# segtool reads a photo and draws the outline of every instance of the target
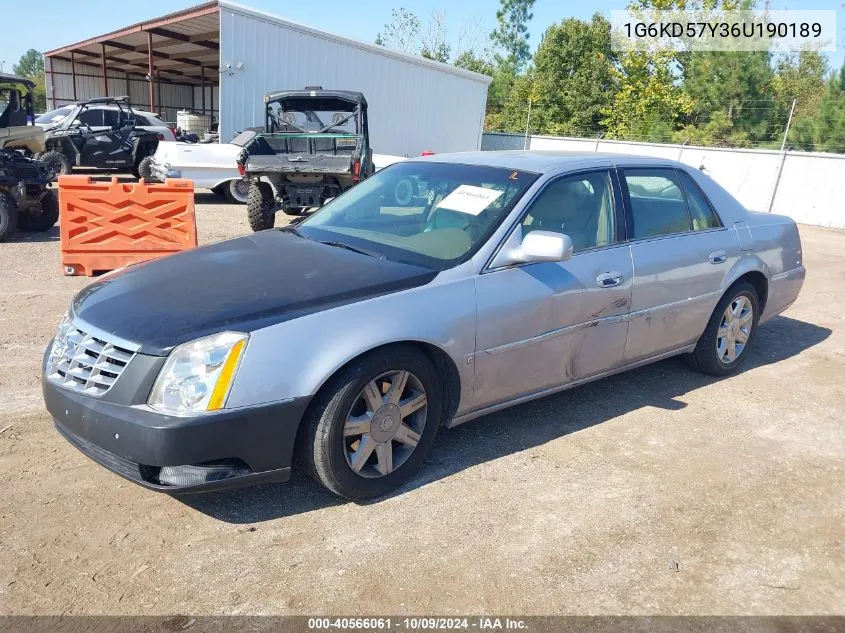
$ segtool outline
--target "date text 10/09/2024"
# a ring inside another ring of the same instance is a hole
[[[528,628],[526,622],[520,619],[489,617],[467,618],[414,617],[394,618],[338,617],[340,618],[309,618],[307,625],[308,631],[338,630],[362,630],[366,631],[389,630],[407,631],[436,630],[524,630]]]

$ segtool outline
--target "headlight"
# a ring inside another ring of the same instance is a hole
[[[247,334],[235,332],[223,332],[177,346],[169,355],[153,387],[148,404],[154,408],[170,415],[187,415],[220,409],[223,407],[248,338]]]

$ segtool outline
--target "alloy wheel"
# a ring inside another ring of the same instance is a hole
[[[356,398],[347,415],[344,427],[344,453],[349,467],[358,475],[368,478],[384,477],[402,466],[416,449],[426,423],[428,400],[424,387],[418,377],[406,370],[393,370],[385,373],[368,382]]]
[[[752,302],[744,295],[737,295],[726,308],[722,316],[717,333],[716,349],[718,357],[722,363],[729,364],[737,360],[745,349],[750,338],[754,320]]]

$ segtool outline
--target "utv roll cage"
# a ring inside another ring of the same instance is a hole
[[[31,79],[15,75],[0,73],[0,91],[9,90],[9,100],[0,116],[0,128],[19,127],[34,123],[33,93],[35,85]],[[22,86],[26,90],[21,90]]]
[[[95,105],[116,105],[120,113],[119,119],[123,125],[129,122],[135,123],[135,118],[134,111],[130,105],[128,96],[119,96],[117,97],[99,97],[76,102],[71,111],[54,129],[57,131],[69,129],[80,115],[88,106]]]

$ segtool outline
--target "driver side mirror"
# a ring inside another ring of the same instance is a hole
[[[553,262],[560,262],[568,260],[573,252],[573,244],[571,239],[568,235],[549,231],[538,230],[532,231],[523,237],[521,227],[517,228],[511,235],[502,249],[496,256],[491,264],[491,268],[499,268],[524,263]]]

